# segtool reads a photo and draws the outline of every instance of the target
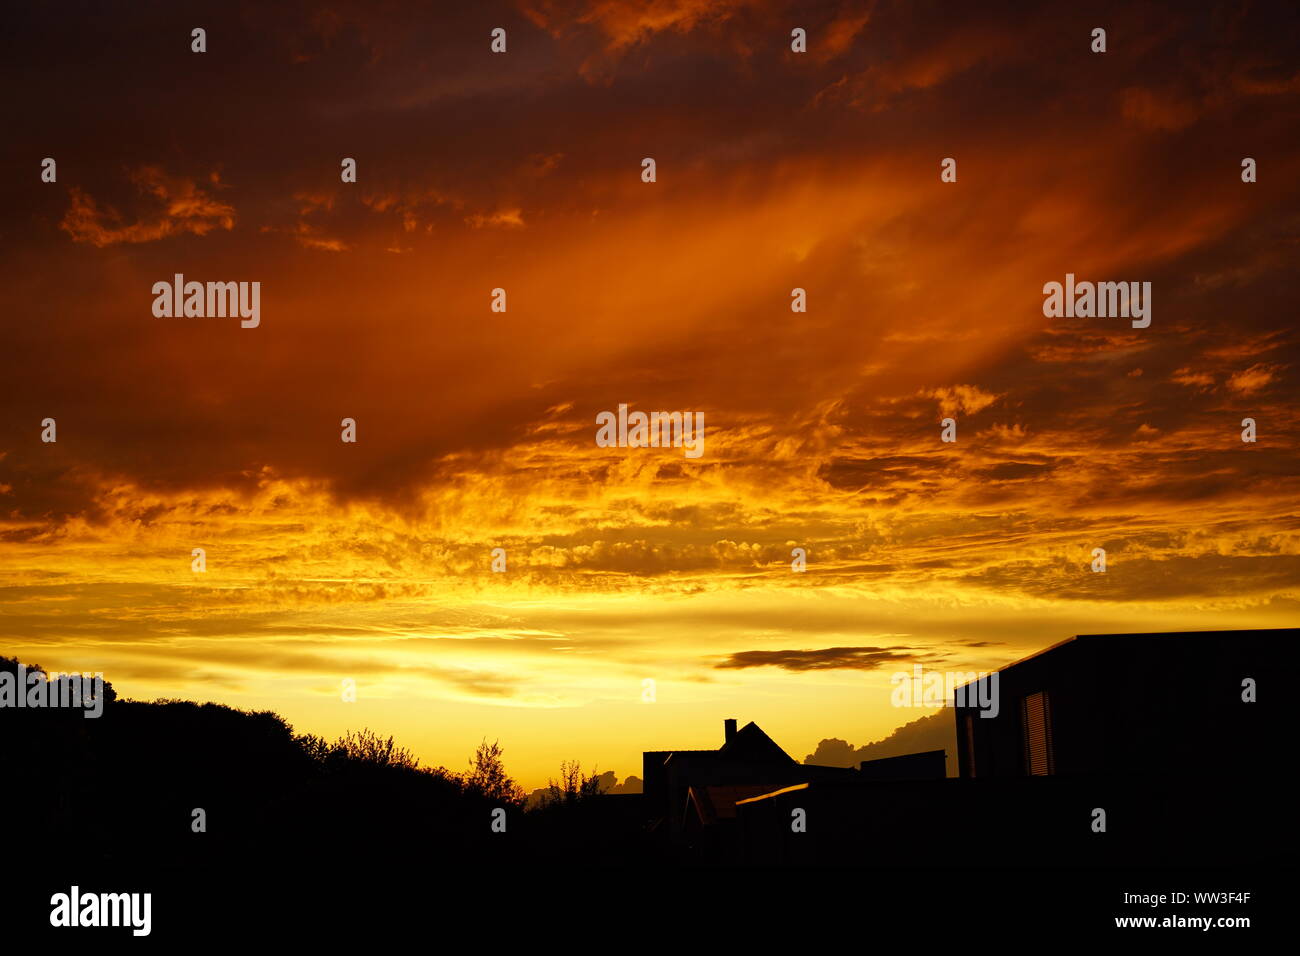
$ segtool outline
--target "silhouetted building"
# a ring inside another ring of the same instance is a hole
[[[968,778],[1176,773],[1195,774],[1277,766],[1284,760],[1277,703],[1284,692],[1282,659],[1293,659],[1300,629],[1078,635],[997,671],[997,716],[981,716],[971,684],[959,689],[956,711],[959,775]],[[1258,683],[1256,703],[1244,701],[1251,681]],[[984,695],[992,689],[984,676]]]
[[[716,750],[653,751],[643,753],[644,805],[651,816],[650,825],[663,849],[690,856],[716,858],[733,838],[735,800],[802,782],[856,773],[852,769],[803,765],[795,761],[752,721],[738,730],[734,718],[724,721],[724,744]]]

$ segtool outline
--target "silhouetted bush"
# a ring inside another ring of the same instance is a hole
[[[368,729],[347,732],[332,742],[314,734],[298,734],[277,714],[181,700],[129,701],[106,691],[102,717],[88,720],[78,709],[0,708],[0,738],[8,765],[17,771],[0,796],[7,820],[20,820],[34,832],[78,834],[81,858],[116,868],[125,864],[150,870],[158,865],[247,867],[268,859],[288,868],[395,866],[452,861],[492,866],[511,860],[571,853],[589,841],[579,835],[583,826],[605,827],[600,811],[585,812],[600,798],[596,775],[584,776],[577,762],[562,764],[554,805],[538,813],[524,813],[525,792],[507,772],[499,742],[482,742],[463,773],[421,766],[410,751]],[[0,657],[0,669],[16,673],[17,661]],[[195,832],[198,809],[202,809],[207,831]],[[492,828],[505,810],[506,834]]]

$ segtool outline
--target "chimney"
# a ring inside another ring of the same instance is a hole
[[[737,731],[737,720],[733,718],[724,719],[725,742],[729,744],[735,736]]]

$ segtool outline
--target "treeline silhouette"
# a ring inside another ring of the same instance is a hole
[[[483,741],[464,772],[421,766],[409,751],[367,729],[347,733],[333,742],[312,734],[299,734],[273,711],[248,712],[213,703],[120,700],[106,681],[103,716],[88,720],[80,708],[0,708],[0,732],[10,784],[2,789],[6,819],[33,833],[76,835],[76,856],[83,862],[115,867],[280,865],[286,867],[399,866],[590,858],[594,853],[608,863],[635,856],[642,842],[636,810],[620,797],[602,797],[595,773],[585,776],[576,762],[564,764],[547,797],[526,810],[527,793],[508,775],[500,745]],[[18,661],[0,656],[0,672],[17,673]],[[195,832],[197,808],[204,812],[206,832]]]

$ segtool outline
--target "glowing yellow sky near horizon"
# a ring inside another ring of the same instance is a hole
[[[639,775],[642,749],[716,746],[721,718],[755,719],[799,760],[827,736],[861,745],[926,712],[891,708],[889,676],[913,664],[960,671],[992,669],[1077,632],[1287,625],[1294,606],[1273,606],[1269,595],[1246,592],[1146,600],[1121,593],[1088,597],[1090,555],[1067,536],[1037,533],[1024,513],[981,527],[965,512],[908,516],[879,513],[871,531],[861,512],[837,513],[832,496],[799,520],[817,532],[807,573],[789,570],[788,529],[775,520],[726,545],[711,535],[665,526],[640,529],[641,539],[590,547],[549,547],[511,537],[467,544],[378,511],[357,507],[326,513],[318,493],[268,480],[237,520],[195,521],[195,515],[240,500],[228,493],[168,500],[166,517],[61,529],[56,560],[45,540],[7,549],[9,626],[29,637],[7,643],[6,652],[53,670],[102,670],[124,696],[212,698],[238,707],[276,710],[299,730],[331,736],[363,726],[395,736],[427,763],[458,769],[481,738],[502,740],[512,769],[529,788],[542,785],[564,759],[581,759],[585,767]],[[1140,564],[1139,592],[1168,564],[1193,575],[1224,550],[1225,539],[1188,532],[1181,548],[1114,555],[1107,585]],[[718,667],[748,652],[867,647],[898,655],[873,668]],[[122,507],[157,509],[163,500],[135,490],[121,490]],[[208,572],[194,574],[186,548],[197,539],[207,548]],[[509,571],[490,572],[490,544],[499,540],[507,548]],[[341,701],[342,679],[357,681],[358,702]],[[322,515],[311,534],[297,526],[306,512]],[[647,677],[655,682],[654,703],[642,700]],[[1035,586],[1015,575],[1020,566],[1032,569]]]

